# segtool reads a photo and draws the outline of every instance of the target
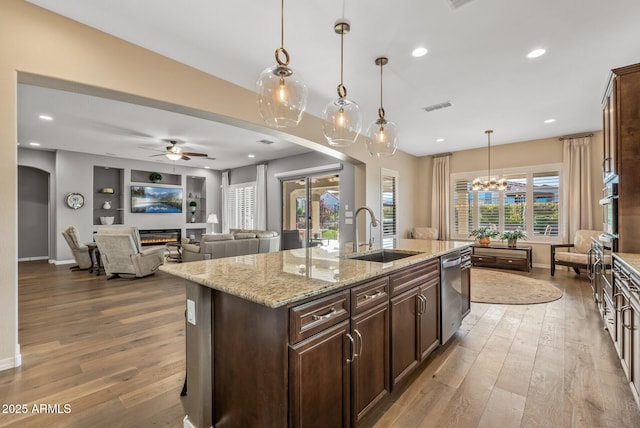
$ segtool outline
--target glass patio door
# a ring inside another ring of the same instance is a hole
[[[328,250],[338,248],[339,228],[339,175],[325,175],[321,176],[310,176],[293,179],[282,180],[282,222],[283,250],[313,246],[321,246]]]

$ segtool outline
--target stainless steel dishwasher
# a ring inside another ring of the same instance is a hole
[[[454,251],[441,257],[441,312],[442,316],[441,331],[441,338],[442,344],[445,344],[453,335],[461,325],[462,313],[461,265],[461,255],[459,251]]]

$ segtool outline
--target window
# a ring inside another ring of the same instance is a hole
[[[230,213],[229,224],[229,228],[244,229],[254,229],[255,221],[255,211],[256,183],[254,182],[238,184],[229,186],[228,204]]]
[[[472,191],[472,182],[476,175],[470,173],[452,174],[452,238],[457,239],[468,239],[470,231],[478,227],[490,227],[500,232],[520,230],[524,231],[530,240],[551,241],[561,236],[560,225],[561,210],[560,201],[560,164],[523,168],[507,171],[502,174],[507,181],[507,189],[503,191]]]
[[[382,189],[382,208],[381,212],[382,234],[383,248],[393,244],[393,239],[397,238],[397,211],[398,203],[397,199],[398,193],[398,172],[385,169],[382,169],[381,185]]]

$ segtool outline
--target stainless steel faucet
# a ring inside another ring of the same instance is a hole
[[[363,209],[369,212],[371,219],[370,226],[377,227],[378,223],[372,210],[372,209],[366,206],[363,206],[358,208],[355,212],[353,226],[354,224],[354,230],[353,237],[354,235],[353,246],[353,252],[359,252],[358,235],[358,225],[357,223],[358,215]],[[369,249],[371,250],[373,245],[373,241],[372,236],[369,241]]]

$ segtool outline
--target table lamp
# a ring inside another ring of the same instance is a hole
[[[218,219],[216,214],[209,214],[209,215],[206,222],[212,224],[212,233],[215,233],[215,224],[218,224]]]

